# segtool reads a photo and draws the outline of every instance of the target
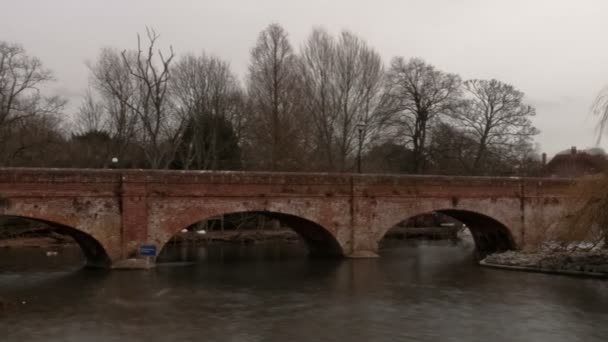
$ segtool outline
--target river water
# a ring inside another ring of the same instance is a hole
[[[150,271],[108,271],[78,270],[74,263],[80,256],[78,250],[64,249],[54,258],[45,257],[43,249],[0,250],[0,298],[11,303],[0,314],[0,341],[164,341],[547,341],[607,341],[608,335],[608,281],[480,268],[475,264],[470,247],[445,243],[419,243],[383,248],[382,258],[365,260],[317,260],[304,257],[304,249],[301,245],[216,246],[186,249],[176,247],[167,254],[169,260],[198,260],[196,264],[168,263]]]

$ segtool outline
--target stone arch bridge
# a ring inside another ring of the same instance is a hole
[[[144,244],[155,244],[158,251],[180,230],[200,221],[224,214],[243,212],[261,212],[277,218],[300,234],[308,244],[311,253],[355,257],[377,257],[378,243],[386,232],[400,222],[422,213],[441,212],[460,220],[470,228],[478,249],[483,252],[522,248],[529,244],[563,215],[572,181],[553,179],[389,175],[179,171],[55,169],[26,169],[0,168],[0,215],[28,218],[50,223],[72,236],[80,245],[90,265],[108,267],[119,265],[125,260],[137,256],[138,248]]]

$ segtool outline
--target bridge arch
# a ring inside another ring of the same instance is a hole
[[[310,255],[314,257],[340,257],[345,255],[341,244],[334,234],[329,230],[319,223],[307,218],[289,213],[269,210],[241,210],[239,211],[230,211],[210,214],[208,213],[196,216],[190,220],[181,222],[181,224],[172,226],[157,244],[159,247],[159,256],[163,251],[171,239],[183,229],[194,225],[198,223],[210,220],[221,216],[241,214],[256,214],[263,215],[269,218],[277,220],[297,233],[306,244]]]
[[[85,258],[86,264],[87,267],[106,268],[111,267],[111,259],[106,249],[98,239],[92,235],[80,229],[75,228],[70,225],[33,216],[0,214],[0,218],[7,219],[16,219],[25,220],[42,223],[47,226],[51,230],[64,235],[70,236],[79,246]]]
[[[440,213],[453,218],[465,224],[470,231],[475,243],[476,251],[478,255],[483,256],[492,253],[515,249],[516,245],[513,235],[509,227],[497,219],[483,213],[477,211],[465,209],[447,208],[449,209],[439,209],[430,211],[418,212],[414,214],[409,214],[404,218],[396,220],[382,230],[378,242],[385,236],[388,231],[402,222],[414,217],[435,212]]]

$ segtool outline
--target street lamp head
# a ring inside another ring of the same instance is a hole
[[[357,124],[356,126],[358,131],[360,132],[358,133],[362,133],[365,130],[366,126],[366,125],[365,121],[361,120]]]
[[[111,159],[111,161],[113,164],[117,164],[118,162],[118,158],[114,157]]]

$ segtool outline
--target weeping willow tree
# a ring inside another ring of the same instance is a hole
[[[608,172],[603,174],[583,179],[574,187],[574,199],[568,214],[558,227],[556,236],[557,240],[564,242],[585,242],[592,243],[586,247],[595,247],[603,243],[603,248],[608,248]]]
[[[559,227],[557,237],[560,241],[581,241],[592,242],[594,247],[602,243],[604,248],[608,248],[608,170],[604,170],[602,174],[582,179],[574,188],[574,200],[569,214]],[[599,144],[604,136],[608,133],[608,86],[598,95],[593,104],[592,109],[592,113],[598,117],[597,132],[597,144]]]
[[[599,144],[604,134],[608,133],[608,87],[605,87],[596,98],[592,106],[592,113],[600,118],[596,129],[597,137],[597,144]]]

